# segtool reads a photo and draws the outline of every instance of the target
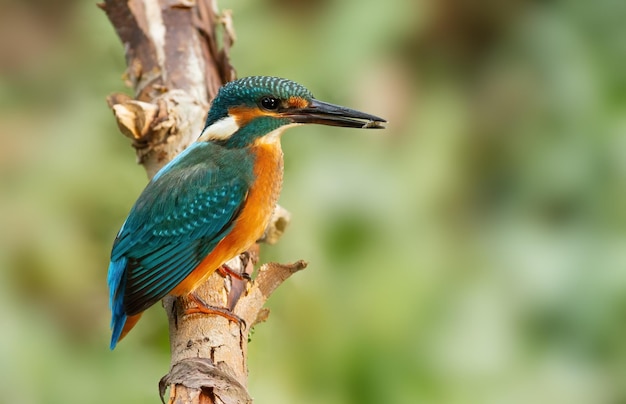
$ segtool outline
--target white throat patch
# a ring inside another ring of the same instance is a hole
[[[233,116],[228,116],[221,119],[209,126],[204,129],[198,139],[200,141],[221,140],[225,140],[231,137],[239,128]]]

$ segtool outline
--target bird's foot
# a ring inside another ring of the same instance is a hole
[[[227,277],[225,276],[230,276],[241,281],[245,280],[246,281],[251,281],[252,279],[249,273],[245,272],[246,271],[240,272],[236,271],[231,268],[226,264],[225,263],[220,266],[217,270],[222,276]]]
[[[245,321],[241,318],[228,309],[212,306],[208,304],[202,299],[194,293],[190,293],[188,296],[189,300],[193,301],[196,305],[196,307],[187,308],[185,311],[185,315],[193,314],[197,314],[218,315],[223,317],[229,320],[245,327],[246,325]]]

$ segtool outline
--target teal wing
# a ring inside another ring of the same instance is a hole
[[[117,236],[112,249],[108,281],[111,292],[112,326],[115,334],[118,328],[120,333],[127,316],[138,314],[160,300],[185,279],[228,232],[232,227],[244,203],[252,178],[250,165],[239,160],[236,169],[220,163],[220,159],[204,159],[200,149],[194,157],[194,148],[210,147],[205,144],[193,145],[159,172],[142,193],[133,207]]]

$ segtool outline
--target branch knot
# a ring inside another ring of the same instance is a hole
[[[233,375],[226,362],[218,362],[216,366],[209,358],[186,358],[174,364],[167,375],[162,378],[159,383],[159,392],[162,402],[165,404],[164,396],[168,386],[172,385],[172,388],[176,388],[176,385],[181,385],[199,392],[200,395],[205,395],[212,394],[216,403],[231,404],[245,404],[252,403],[252,399],[247,390]]]

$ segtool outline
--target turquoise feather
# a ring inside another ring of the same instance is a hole
[[[111,346],[115,346],[127,317],[141,312],[163,298],[192,272],[233,226],[233,222],[245,201],[246,194],[253,181],[253,156],[240,149],[227,149],[223,146],[210,142],[199,142],[192,145],[158,172],[139,197],[129,214],[113,245],[108,281],[111,292],[112,327],[113,331]]]

